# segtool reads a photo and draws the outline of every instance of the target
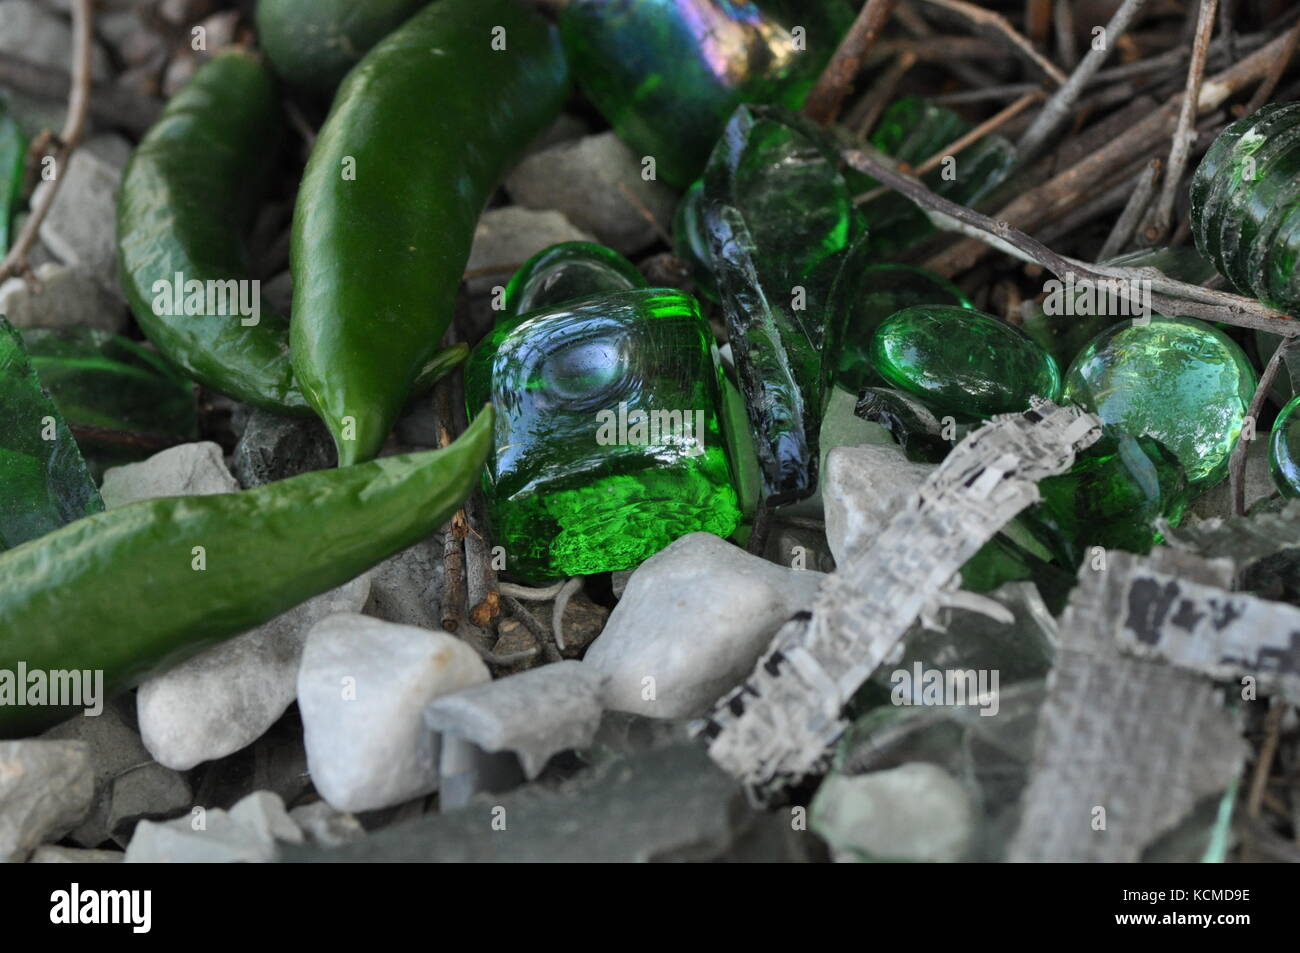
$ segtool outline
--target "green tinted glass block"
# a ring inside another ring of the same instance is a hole
[[[560,17],[561,31],[572,72],[586,95],[637,154],[655,157],[659,177],[682,189],[697,177],[730,114],[741,103],[772,103],[798,108],[854,17],[851,6],[843,0],[581,0],[571,0]]]
[[[1098,441],[1078,455],[1069,472],[1042,480],[1038,486],[1043,500],[1025,512],[1020,518],[1064,565],[1076,569],[1094,546],[1144,554],[1163,539],[1155,524],[1161,517],[1176,527],[1189,501],[1187,477],[1177,457],[1157,440],[1144,436],[1137,437],[1107,429]]]
[[[741,520],[724,439],[719,429],[720,369],[711,335],[692,298],[674,290],[650,288],[594,296],[517,317],[498,326],[472,353],[466,372],[466,402],[471,415],[490,400],[497,409],[495,448],[484,478],[494,536],[506,550],[507,572],[531,580],[632,568],[684,534],[704,530],[727,538]]]
[[[646,281],[631,262],[615,251],[599,244],[575,241],[553,245],[535,254],[517,270],[506,287],[502,319],[568,302],[592,294],[626,290],[646,286]]]
[[[31,366],[18,333],[0,317],[0,439],[0,550],[11,548],[50,532],[70,522],[103,510],[102,500],[64,418],[43,390]]]
[[[1287,403],[1275,419],[1270,438],[1270,472],[1277,487],[1285,497],[1300,498],[1300,412],[1300,395]]]
[[[1300,250],[1300,104],[1270,104],[1228,126],[1214,141],[1195,171],[1190,188],[1192,230],[1196,246],[1237,289],[1281,310],[1292,311],[1300,306],[1300,273],[1295,266]]]
[[[713,271],[720,295],[738,375],[746,400],[763,478],[765,501],[772,506],[808,497],[816,487],[819,429],[855,277],[865,266],[869,250],[863,225],[839,170],[838,154],[821,130],[789,112],[772,107],[741,106],[732,118],[708,163],[701,200]]]
[[[873,147],[902,163],[916,167],[971,130],[971,125],[949,110],[915,97],[898,99],[884,112],[870,140]],[[959,204],[975,205],[1006,179],[1015,166],[1015,150],[1010,142],[997,134],[985,136],[953,157],[953,164],[934,168],[921,177],[930,190]],[[925,214],[911,201],[891,190],[860,206],[871,230],[873,249],[878,258],[893,258],[936,232]],[[845,173],[856,196],[875,190],[880,184],[870,177],[851,170]]]
[[[847,299],[849,304],[835,377],[836,384],[857,393],[863,388],[881,381],[874,369],[870,352],[871,342],[878,327],[893,314],[907,308],[924,305],[941,305],[971,308],[971,303],[957,287],[946,279],[920,268],[893,264],[880,264],[864,269],[860,277],[860,287]]]
[[[689,187],[680,200],[674,215],[672,234],[674,253],[689,265],[692,279],[703,296],[715,302],[719,299],[712,273],[712,265],[707,233],[702,213],[703,181],[698,180]]]
[[[1060,393],[1060,372],[1053,358],[1021,331],[985,313],[953,306],[917,306],[900,311],[881,324],[873,338],[871,354],[874,367],[887,384],[914,395],[938,412],[967,417],[984,417],[1027,409],[1033,395],[1055,401]]]
[[[1082,405],[1121,433],[1152,436],[1172,451],[1182,464],[1194,494],[1208,488],[1226,476],[1229,457],[1239,435],[1256,383],[1256,376],[1241,348],[1219,330],[1195,319],[1155,317],[1147,324],[1128,322],[1115,325],[1102,332],[1080,352],[1065,374],[1065,397]]]
[[[164,442],[187,442],[197,439],[197,415],[192,382],[159,354],[134,341],[97,330],[80,328],[59,330],[27,329],[22,334],[34,371],[68,423],[80,429],[78,442],[93,470],[141,459],[155,452],[157,446],[120,439],[120,432],[158,438]]]

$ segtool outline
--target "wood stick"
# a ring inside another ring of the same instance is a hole
[[[957,13],[973,24],[992,28],[1015,49],[1036,65],[1046,75],[1059,85],[1064,84],[1067,78],[1063,71],[1043,55],[999,13],[985,9],[965,0],[921,0],[921,2]]]
[[[898,84],[918,60],[916,52],[908,50],[899,54],[882,75],[877,78],[867,93],[863,95],[850,112],[844,124],[859,139],[866,140],[886,107],[894,99]]]
[[[1286,336],[1278,345],[1262,373],[1248,409],[1248,416],[1256,423],[1287,354],[1296,346],[1297,340],[1296,336]],[[1233,449],[1230,459],[1230,486],[1234,515],[1245,515],[1244,475],[1246,466],[1248,441],[1239,439]]]
[[[1078,54],[1075,37],[1072,0],[1055,0],[1054,9],[1054,29],[1059,60],[1070,70],[1074,70],[1078,64]]]
[[[1152,207],[1143,230],[1143,238],[1147,244],[1153,246],[1159,243],[1169,231],[1175,201],[1189,157],[1190,148],[1196,137],[1195,124],[1208,47],[1215,20],[1218,0],[1201,0],[1197,21],[1196,33],[1177,125],[1172,140],[1163,185],[1158,198]]]
[[[803,109],[804,114],[822,125],[827,125],[836,119],[869,50],[879,37],[893,12],[897,0],[868,0],[841,41],[806,100]]]
[[[1162,164],[1160,159],[1156,158],[1151,160],[1138,178],[1123,211],[1112,228],[1098,255],[1099,259],[1105,260],[1114,257],[1122,251],[1137,228],[1138,222],[1149,204]]]
[[[1286,70],[1300,41],[1300,19],[1286,34],[1286,43],[1274,62],[1268,74],[1241,112],[1242,116],[1251,115],[1267,103]]]

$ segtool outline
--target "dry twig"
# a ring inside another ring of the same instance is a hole
[[[1030,41],[1017,31],[1006,18],[999,13],[985,9],[965,0],[921,0],[921,2],[960,14],[970,22],[977,25],[991,28],[1008,41],[1010,45],[1032,62],[1044,73],[1059,85],[1066,82],[1067,77],[1057,66],[1039,52]]]
[[[1287,336],[1279,344],[1264,369],[1248,409],[1248,416],[1253,422],[1257,422],[1279,371],[1285,360],[1288,352],[1294,349],[1298,339],[1294,336]],[[1244,475],[1246,466],[1248,441],[1239,439],[1233,449],[1230,459],[1230,484],[1233,512],[1237,515],[1243,515],[1245,511]]]
[[[806,100],[803,109],[805,114],[823,126],[836,119],[868,52],[882,32],[892,13],[897,0],[867,0],[851,27],[842,40]]]

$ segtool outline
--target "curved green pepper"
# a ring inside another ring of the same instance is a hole
[[[437,530],[473,490],[491,447],[494,415],[489,406],[457,441],[445,449],[386,458],[358,466],[310,473],[256,489],[228,494],[150,500],[87,517],[0,555],[0,672],[101,670],[106,694],[110,695],[212,643],[252,629],[313,596],[340,585]],[[0,736],[35,730],[71,713],[54,707],[20,707],[0,703]]]
[[[341,466],[370,458],[379,450],[411,390],[419,368],[432,355],[451,318],[478,216],[503,172],[559,110],[567,89],[567,71],[555,29],[519,0],[440,0],[416,15],[378,44],[345,79],[311,156],[298,196],[293,233],[294,310],[291,332],[293,365],[301,388],[335,437]]]
[[[348,72],[372,46],[426,4],[430,0],[259,0],[256,10],[256,22],[260,43],[276,72],[291,84],[322,96],[330,95]]]
[[[288,319],[268,312],[256,301],[257,320],[240,314],[238,290],[245,288],[244,311],[255,310],[244,236],[266,183],[283,127],[273,77],[259,58],[240,50],[216,56],[172,99],[160,119],[140,143],[125,172],[119,198],[118,239],[122,286],[137,320],[149,339],[200,383],[252,405],[284,413],[308,414],[311,409],[294,383],[288,352]],[[173,314],[178,274],[182,283],[201,282],[201,287],[227,291],[225,306],[209,312],[194,313]]]

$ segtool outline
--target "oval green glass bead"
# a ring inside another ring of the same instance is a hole
[[[1053,358],[1020,330],[980,311],[953,306],[918,306],[901,310],[881,324],[872,340],[871,359],[877,371],[889,385],[915,395],[936,411],[969,417],[984,417],[1027,409],[1033,395],[1054,401],[1059,397],[1061,382],[1059,369]]]
[[[1145,324],[1127,322],[1111,326],[1096,337],[1077,355],[1065,374],[1065,397],[1096,413],[1104,422],[1127,434],[1153,436],[1179,457],[1194,492],[1208,488],[1226,475],[1229,457],[1238,438],[1256,385],[1255,373],[1242,349],[1222,332],[1196,319],[1155,317]]]
[[[739,103],[800,106],[853,19],[852,7],[843,0],[600,0],[570,0],[559,18],[571,70],[589,99],[637,154],[656,157],[658,177],[683,189],[700,173],[726,121]],[[796,26],[804,29],[798,41],[792,31]]]
[[[1300,252],[1300,104],[1270,104],[1228,126],[1214,141],[1194,173],[1190,189],[1192,232],[1197,247],[1237,289],[1279,309],[1290,311],[1300,307],[1300,269],[1295,268]]]
[[[501,317],[506,318],[566,303],[588,295],[646,287],[646,280],[631,262],[614,250],[595,243],[576,241],[553,245],[535,254],[514,273],[504,292],[505,304]]]
[[[1283,496],[1290,498],[1300,498],[1300,395],[1286,403],[1276,418],[1271,432],[1269,451],[1269,467],[1274,482]]]
[[[971,303],[956,285],[933,273],[917,267],[893,264],[879,264],[865,269],[861,282],[861,290],[850,298],[834,379],[836,383],[856,394],[877,381],[870,352],[874,334],[883,322],[898,311],[915,306],[940,305],[971,309]]]

